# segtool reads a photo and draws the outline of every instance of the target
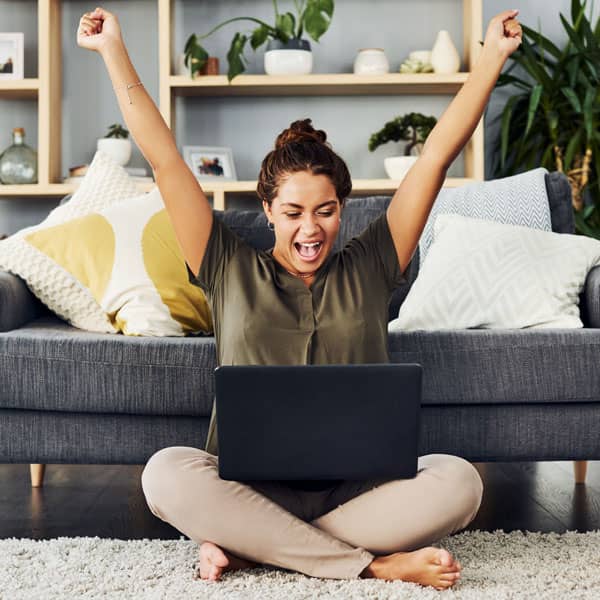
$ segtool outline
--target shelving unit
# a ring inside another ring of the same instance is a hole
[[[351,73],[311,74],[302,76],[239,75],[229,84],[225,75],[202,76],[195,79],[171,74],[174,44],[173,15],[176,0],[159,0],[159,70],[160,110],[167,124],[175,131],[175,103],[177,96],[245,96],[378,95],[422,94],[455,95],[467,78],[470,72],[463,72],[451,75],[390,73],[377,76],[362,76]],[[482,33],[482,0],[463,0],[463,25],[464,61],[470,71],[478,55]],[[460,185],[471,181],[484,179],[484,141],[482,120],[465,148],[465,178],[449,178],[444,185],[449,187]],[[213,195],[213,207],[225,209],[227,194],[254,193],[256,186],[255,181],[236,181],[209,185],[203,182],[202,186],[206,193]],[[400,182],[390,179],[354,180],[352,193],[394,193]]]
[[[175,100],[181,96],[304,96],[323,95],[336,96],[417,94],[428,95],[454,95],[469,76],[468,71],[451,75],[390,73],[378,76],[361,76],[350,73],[316,74],[297,76],[240,75],[230,85],[225,75],[199,77],[193,81],[190,77],[171,75],[174,51],[174,11],[177,0],[158,0],[159,68],[159,108],[166,122],[175,132]],[[38,0],[38,78],[0,81],[0,99],[38,99],[38,184],[16,186],[0,185],[0,197],[59,197],[74,191],[74,186],[61,183],[61,0]],[[482,0],[463,0],[463,34],[464,62],[469,71],[478,56],[482,34]],[[483,123],[482,120],[464,150],[465,178],[449,178],[444,186],[455,186],[484,178],[484,150]],[[202,188],[212,197],[214,208],[225,209],[228,194],[255,195],[256,181],[233,181],[229,182],[202,182]],[[353,181],[353,194],[393,193],[400,182],[388,179],[372,179]],[[139,189],[146,190],[153,186],[145,184]]]

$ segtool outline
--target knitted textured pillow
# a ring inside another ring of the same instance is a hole
[[[71,200],[56,209],[39,225],[22,230],[0,244],[0,265],[24,279],[34,294],[59,316],[78,328],[100,332],[122,332],[128,335],[180,336],[190,333],[212,332],[210,313],[203,291],[189,283],[184,260],[157,187],[148,194],[140,194],[127,173],[109,157],[99,152],[95,156],[83,181]]]
[[[577,328],[583,326],[579,313],[578,300],[589,270],[600,262],[600,241],[577,235],[555,233],[527,227],[509,225],[451,214],[439,215],[435,224],[435,238],[427,258],[399,312],[399,317],[389,324],[389,331],[410,330],[434,330],[480,328]]]

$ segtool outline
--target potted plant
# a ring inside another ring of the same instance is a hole
[[[404,149],[404,155],[387,157],[384,160],[384,167],[388,176],[393,179],[401,180],[417,159],[427,137],[438,121],[435,117],[413,112],[405,115],[399,116],[392,120],[387,122],[381,130],[371,135],[368,146],[371,152],[381,145],[391,141],[397,142],[403,140],[408,142]]]
[[[303,74],[310,73],[312,69],[312,56],[310,42],[302,37],[305,32],[316,42],[329,28],[334,9],[334,0],[294,0],[296,14],[290,12],[280,13],[277,0],[273,0],[275,15],[274,25],[270,25],[261,20],[251,17],[236,17],[225,21],[200,37],[192,33],[185,45],[185,64],[190,70],[192,78],[201,70],[208,58],[208,52],[198,43],[225,25],[235,21],[245,20],[259,24],[249,35],[238,32],[234,35],[227,55],[228,63],[228,81],[245,71],[244,49],[249,39],[253,51],[268,41],[265,57],[265,71],[269,74]]]
[[[109,127],[107,135],[103,138],[97,139],[97,150],[100,150],[112,156],[117,163],[124,167],[129,161],[131,156],[132,148],[128,130],[118,124],[114,124]]]
[[[504,176],[540,166],[566,173],[571,186],[575,221],[577,232],[600,239],[600,95],[598,91],[600,71],[600,17],[593,28],[585,13],[586,1],[572,0],[570,24],[562,13],[560,18],[569,40],[562,49],[538,32],[523,25],[523,41],[521,47],[509,58],[512,62],[506,72],[500,75],[497,87],[512,85],[516,91],[508,98],[501,114],[501,127],[494,151],[494,172],[496,176]]]

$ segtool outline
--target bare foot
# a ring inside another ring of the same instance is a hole
[[[433,547],[427,547],[411,552],[400,552],[385,556],[375,558],[371,564],[362,572],[361,577],[371,577],[389,580],[399,580],[417,583],[424,586],[432,586],[439,590],[447,589],[456,583],[460,577],[461,566],[459,562],[454,560],[451,554],[446,550]]]
[[[216,581],[220,579],[222,574],[229,571],[257,567],[256,563],[245,560],[225,551],[216,545],[210,542],[203,542],[199,549],[199,558],[195,572],[195,578]]]

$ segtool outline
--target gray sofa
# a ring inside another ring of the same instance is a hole
[[[145,338],[93,333],[75,329],[49,312],[18,277],[2,272],[0,278],[0,463],[61,463],[142,464],[158,449],[172,445],[204,446],[213,396],[213,370],[216,365],[214,337]],[[424,369],[421,453],[442,452],[459,455],[473,461],[600,459],[600,329],[600,267],[590,271],[582,297],[583,329],[413,331],[390,334],[389,343],[390,359],[395,362],[418,362]],[[569,184],[562,173],[545,175],[554,232],[573,232]],[[355,234],[386,207],[390,198],[350,199],[344,212],[339,243]],[[217,215],[257,247],[269,247],[273,240],[261,212],[229,211]],[[389,314],[396,317],[399,305],[417,274],[417,256],[407,270],[409,283],[395,292]]]

